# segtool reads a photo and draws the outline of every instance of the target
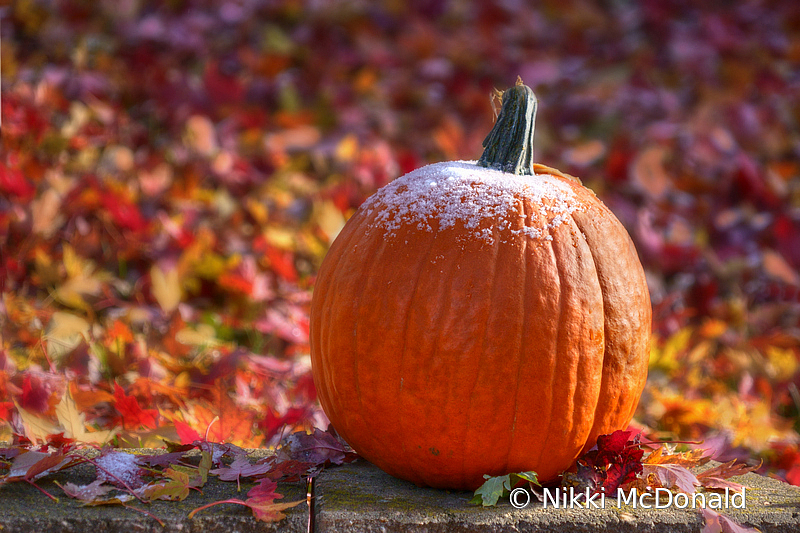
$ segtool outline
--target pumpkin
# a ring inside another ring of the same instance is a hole
[[[310,342],[313,374],[320,402],[333,427],[359,454],[393,476],[431,487],[475,490],[487,476],[535,470],[543,482],[554,480],[602,435],[628,426],[646,381],[652,309],[644,273],[629,235],[609,209],[575,178],[533,162],[533,122],[538,104],[532,90],[520,82],[502,94],[502,107],[494,127],[484,142],[485,152],[478,162],[442,162],[420,168],[389,183],[366,201],[349,220],[331,246],[319,270],[311,303]]]

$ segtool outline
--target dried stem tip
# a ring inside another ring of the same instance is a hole
[[[531,88],[527,86],[518,78],[516,85],[503,92],[502,97],[502,107],[493,128],[483,142],[484,151],[477,164],[481,166],[519,175],[533,175],[533,147],[534,125],[538,102]]]

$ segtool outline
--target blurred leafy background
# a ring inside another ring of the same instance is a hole
[[[699,440],[719,458],[763,459],[762,469],[799,485],[800,312],[800,3],[789,0],[714,1],[664,0],[457,1],[453,0],[18,0],[0,3],[2,88],[0,178],[0,441],[45,441],[62,428],[54,407],[69,389],[91,434],[114,428],[117,446],[159,446],[164,439],[187,442],[198,438],[267,447],[291,429],[327,424],[316,402],[308,353],[308,307],[316,270],[336,232],[366,197],[393,178],[429,162],[477,158],[493,119],[489,94],[521,77],[540,97],[536,160],[579,176],[620,218],[633,237],[645,267],[655,310],[649,383],[634,423],[652,438]]]

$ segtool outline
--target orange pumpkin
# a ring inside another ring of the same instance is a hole
[[[644,273],[627,232],[610,210],[576,179],[531,161],[536,100],[529,88],[520,84],[503,93],[503,106],[480,161],[435,163],[396,179],[367,200],[350,219],[332,245],[320,269],[313,295],[310,326],[313,373],[321,403],[334,428],[358,453],[392,475],[426,486],[472,490],[483,484],[483,476],[534,470],[544,482],[554,479],[600,436],[628,426],[646,381],[651,315],[650,301]]]

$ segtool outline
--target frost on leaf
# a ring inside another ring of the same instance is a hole
[[[109,492],[116,489],[113,486],[104,484],[104,482],[98,479],[87,485],[81,486],[68,482],[63,485],[58,484],[66,494],[71,497],[86,502],[90,502],[98,500]]]
[[[211,470],[210,474],[219,476],[219,480],[228,481],[237,481],[241,477],[251,477],[264,474],[270,471],[273,467],[272,462],[259,462],[252,464],[246,455],[237,455],[234,460],[230,465]]]
[[[130,453],[115,451],[109,451],[102,454],[94,460],[97,470],[97,479],[120,487],[138,488],[144,484],[142,477],[143,471],[139,462],[138,457]]]

